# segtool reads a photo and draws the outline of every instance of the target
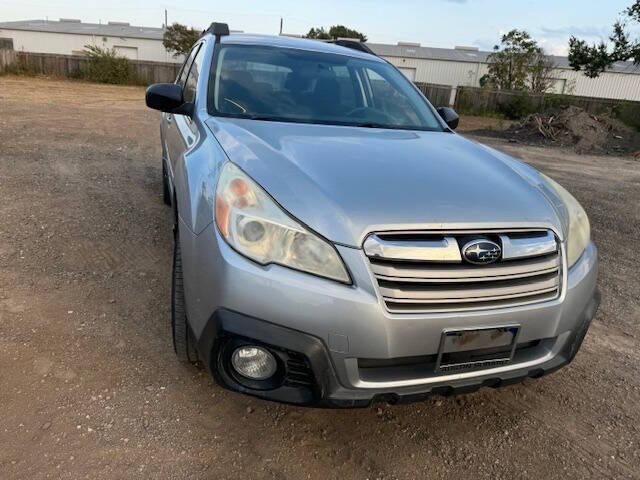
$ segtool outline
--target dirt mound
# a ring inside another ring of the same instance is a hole
[[[503,131],[500,135],[517,142],[574,147],[579,153],[599,153],[622,154],[632,153],[640,151],[640,134],[608,114],[600,115],[593,115],[578,107],[570,106],[564,108],[530,115],[520,122]]]

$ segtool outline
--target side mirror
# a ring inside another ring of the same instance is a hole
[[[441,107],[437,109],[438,113],[449,127],[454,130],[458,127],[459,123],[459,115],[452,108],[446,107]]]
[[[191,115],[193,110],[193,103],[184,103],[183,94],[183,90],[181,86],[173,83],[160,83],[151,85],[147,88],[145,96],[146,104],[149,108],[155,109],[163,112],[176,114]]]

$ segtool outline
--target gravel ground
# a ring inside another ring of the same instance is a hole
[[[0,392],[0,477],[4,479],[80,478],[378,479],[463,478],[640,478],[640,258],[635,249],[640,240],[640,163],[630,158],[581,156],[559,149],[525,147],[492,140],[495,145],[530,162],[568,187],[587,208],[601,255],[602,307],[575,363],[551,376],[508,388],[402,406],[377,405],[369,409],[338,411],[306,409],[269,403],[220,389],[203,371],[179,365],[171,349],[169,324],[170,212],[161,202],[158,114],[143,107],[143,89],[0,76]]]

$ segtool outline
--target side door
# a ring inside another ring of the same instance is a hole
[[[167,168],[170,181],[173,187],[173,181],[176,165],[185,151],[189,148],[188,141],[193,141],[193,137],[189,140],[185,134],[184,126],[187,121],[191,122],[191,119],[184,115],[164,113],[166,150],[167,154]],[[202,43],[198,43],[192,50],[175,82],[185,90],[190,71],[198,54],[201,50]],[[186,97],[184,101],[188,101]]]

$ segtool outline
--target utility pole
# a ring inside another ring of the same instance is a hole
[[[164,11],[165,21],[164,26],[165,24],[165,29],[168,28],[168,15],[166,7]]]
[[[280,30],[279,34],[282,35],[283,31],[283,19],[281,16],[280,23]]]

